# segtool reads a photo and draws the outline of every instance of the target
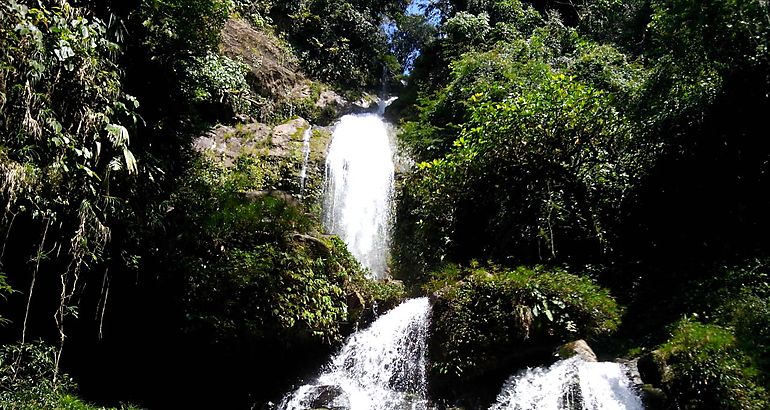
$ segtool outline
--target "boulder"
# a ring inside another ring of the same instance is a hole
[[[632,384],[635,388],[639,388],[644,384],[639,371],[638,366],[638,359],[632,359],[630,360],[619,358],[614,360],[623,366],[626,375]]]
[[[271,141],[270,155],[279,156],[285,156],[291,152],[292,142],[301,144],[304,132],[307,129],[311,126],[308,121],[302,118],[296,118],[273,128],[272,132]]]
[[[348,396],[341,387],[333,385],[321,385],[312,387],[312,391],[306,394],[307,400],[303,403],[308,409],[341,410],[350,410],[350,402]]]
[[[577,356],[588,362],[597,362],[597,357],[585,340],[580,339],[575,341],[564,344],[557,349],[557,354],[561,359],[565,359]]]
[[[319,108],[325,108],[329,107],[338,109],[346,106],[350,103],[344,99],[344,98],[332,90],[325,90],[320,93],[318,100],[316,101],[315,106]]]

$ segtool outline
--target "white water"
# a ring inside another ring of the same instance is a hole
[[[641,401],[634,391],[629,380],[620,364],[608,362],[587,362],[577,357],[560,361],[548,368],[544,367],[526,370],[508,379],[491,410],[643,410]]]
[[[281,410],[305,410],[323,405],[329,408],[339,408],[357,410],[383,410],[426,409],[426,364],[427,340],[430,317],[430,305],[427,297],[408,300],[375,321],[369,328],[352,335],[320,376],[313,383],[302,386],[283,400],[280,406]],[[327,397],[322,403],[318,403],[319,395]]]
[[[364,267],[369,269],[374,279],[381,279],[386,277],[389,235],[391,220],[391,207],[390,202],[394,188],[394,171],[393,152],[387,126],[379,115],[368,114],[364,115],[347,115],[342,117],[335,129],[326,159],[326,180],[324,204],[324,224],[330,232],[339,236],[347,245],[349,250]]]
[[[312,133],[312,127],[308,127],[304,132],[303,137],[303,146],[302,150],[303,156],[303,162],[300,174],[300,195],[303,195],[305,183],[307,175],[307,170],[310,152],[310,140]]]

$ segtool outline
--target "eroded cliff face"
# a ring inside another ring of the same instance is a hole
[[[256,29],[243,19],[232,18],[228,20],[222,32],[222,42],[220,46],[220,52],[230,58],[241,61],[250,67],[250,84],[258,94],[276,100],[306,97],[309,81],[300,69],[297,60],[290,52],[287,45],[282,43],[274,36]]]
[[[246,21],[238,18],[231,18],[226,23],[221,34],[222,40],[219,51],[222,55],[245,64],[248,68],[247,82],[253,94],[253,112],[247,115],[241,114],[235,120],[246,123],[257,121],[271,123],[298,116],[306,119],[315,125],[328,125],[344,114],[375,111],[377,97],[369,94],[349,95],[311,78],[302,71],[296,56],[292,52],[290,46],[270,32],[255,28]]]

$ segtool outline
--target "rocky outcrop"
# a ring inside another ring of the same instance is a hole
[[[285,156],[289,154],[291,149],[294,148],[292,143],[302,143],[304,132],[311,127],[309,122],[302,118],[296,118],[273,128],[271,136],[271,142],[270,155],[277,156]]]
[[[236,158],[247,152],[254,152],[261,148],[265,148],[269,143],[269,139],[273,128],[265,124],[257,123],[236,126],[235,127],[220,125],[217,126],[204,135],[200,136],[193,141],[193,148],[200,152],[213,154],[221,158],[226,166],[231,166]]]
[[[366,94],[357,99],[344,97],[327,86],[307,78],[303,73],[296,58],[290,51],[287,45],[271,33],[258,30],[242,19],[232,18],[227,21],[221,34],[222,38],[220,53],[232,59],[245,63],[249,67],[248,82],[253,92],[262,98],[257,103],[259,110],[253,114],[261,121],[268,121],[276,117],[302,115],[320,124],[329,124],[343,115],[352,113],[373,112],[377,111],[377,96]]]
[[[228,57],[241,61],[248,65],[250,69],[251,85],[258,94],[275,99],[298,98],[306,97],[308,79],[301,72],[294,56],[279,41],[276,37],[256,30],[247,22],[241,19],[234,18],[227,21],[222,32],[221,52]]]
[[[205,134],[195,139],[193,143],[194,149],[228,168],[234,166],[239,158],[245,156],[256,159],[256,163],[261,163],[271,182],[255,191],[244,193],[245,199],[255,199],[261,196],[279,197],[288,195],[284,201],[293,205],[304,204],[308,210],[316,211],[321,206],[325,158],[332,131],[325,127],[312,127],[308,121],[302,118],[296,118],[281,124],[274,126],[256,122],[232,126],[218,125]],[[303,139],[307,130],[311,130],[308,160],[304,165],[303,149],[305,149]],[[300,177],[303,167],[305,171],[304,184],[301,184]]]
[[[351,409],[350,402],[348,396],[340,386],[329,385],[310,386],[311,391],[306,396],[307,400],[303,401],[302,405],[309,409],[316,410],[347,410]]]
[[[642,384],[638,387],[646,409],[650,410],[654,410],[666,408],[668,400],[667,394],[660,388],[669,371],[668,367],[658,351],[652,351],[642,356],[635,361]]]
[[[373,113],[378,112],[378,97],[371,94],[364,94],[355,101],[351,101],[332,90],[327,89],[320,92],[319,96],[314,105],[320,109],[334,110],[336,118],[348,114]]]
[[[239,156],[247,154],[260,154],[286,158],[301,150],[304,131],[310,128],[310,124],[301,117],[273,127],[260,123],[241,124],[234,126],[218,125],[206,134],[194,139],[193,146],[198,152],[211,153],[221,157],[226,166],[231,166]],[[316,148],[325,149],[325,144],[322,148],[316,144]]]

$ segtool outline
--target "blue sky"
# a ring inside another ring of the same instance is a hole
[[[413,14],[418,14],[421,12],[418,5],[425,4],[429,1],[427,0],[412,0],[411,4],[409,5],[407,9],[408,13]]]

